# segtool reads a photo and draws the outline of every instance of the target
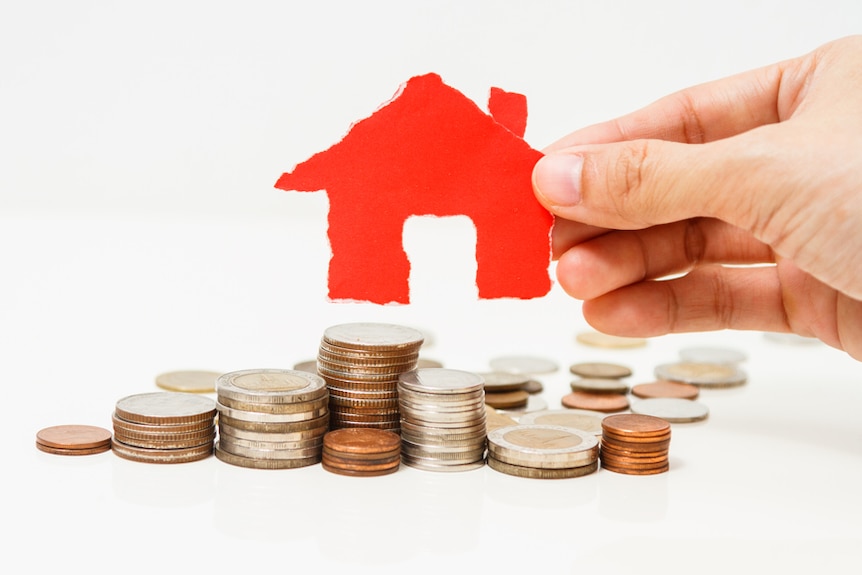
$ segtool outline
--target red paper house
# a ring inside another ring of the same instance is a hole
[[[527,114],[525,97],[492,88],[487,115],[462,93],[444,84],[437,74],[428,74],[410,79],[392,99],[369,117],[354,124],[341,141],[283,174],[274,186],[283,190],[308,191],[326,190],[329,200],[329,238],[332,254],[329,269],[329,297],[333,300],[352,300],[379,303],[408,303],[410,264],[402,245],[403,222],[412,215],[469,216],[476,228],[477,287],[480,298],[531,298],[546,295],[552,286],[549,274],[552,216],[537,201],[532,193],[531,172],[541,154],[523,141]]]

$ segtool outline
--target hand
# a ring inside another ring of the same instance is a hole
[[[536,198],[557,217],[552,239],[559,283],[568,294],[583,300],[583,314],[589,323],[605,333],[647,337],[666,333],[730,328],[786,332],[814,336],[862,361],[862,35],[834,41],[805,56],[678,92],[627,116],[576,131],[550,146],[533,171]]]

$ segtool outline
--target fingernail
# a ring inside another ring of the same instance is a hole
[[[535,166],[533,173],[533,183],[535,190],[546,199],[548,204],[555,206],[570,206],[578,204],[581,199],[581,178],[583,162],[583,157],[579,155],[563,154],[549,154],[541,158]]]

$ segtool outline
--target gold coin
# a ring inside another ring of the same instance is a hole
[[[211,393],[215,392],[216,379],[222,374],[218,372],[198,370],[179,370],[162,373],[156,376],[155,381],[156,385],[161,388],[170,391],[193,393]]]
[[[621,379],[632,375],[632,371],[629,367],[619,364],[604,362],[583,362],[570,365],[570,373],[586,378]]]
[[[692,384],[660,380],[655,382],[639,384],[632,387],[631,394],[643,399],[661,397],[672,397],[684,399],[696,399],[699,395],[699,388]]]

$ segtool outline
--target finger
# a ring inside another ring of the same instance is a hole
[[[630,284],[686,272],[700,265],[719,263],[726,264],[751,264],[774,263],[773,251],[746,232],[718,220],[696,218],[641,230],[607,233],[574,246],[560,256],[556,270],[559,283],[568,294],[578,299],[592,299]]]
[[[776,267],[750,268],[725,268],[721,266],[710,266],[696,269],[684,276],[673,280],[642,282],[622,288],[595,299],[584,301],[582,308],[584,317],[595,328],[605,333],[635,337],[650,337],[670,333],[730,329],[790,332],[782,303],[782,292]]]
[[[564,253],[573,246],[598,236],[602,234],[607,233],[607,229],[588,225],[561,218],[555,218],[552,234],[552,249],[553,259],[557,259]]]
[[[610,121],[593,125],[574,132],[551,144],[544,150],[547,154],[578,145],[609,143],[641,139],[656,139],[684,143],[704,143],[732,136],[762,125],[779,122],[791,116],[797,104],[795,97],[803,87],[811,61],[810,55],[753,70],[685,89],[665,97],[635,112]]]

